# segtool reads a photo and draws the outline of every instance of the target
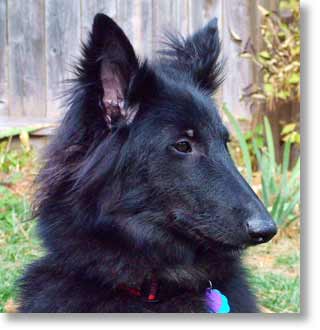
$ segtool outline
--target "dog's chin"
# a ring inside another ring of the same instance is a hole
[[[186,217],[182,217],[179,225],[175,226],[170,225],[172,231],[178,240],[182,239],[194,248],[195,247],[198,253],[196,254],[205,253],[210,253],[214,255],[220,256],[233,255],[240,255],[243,250],[249,245],[244,242],[240,241],[235,241],[231,238],[227,238],[223,239],[212,236],[206,232],[192,226],[187,226],[188,222],[185,221]],[[186,225],[182,227],[181,224]]]
[[[208,250],[212,253],[222,255],[220,256],[227,255],[239,255],[244,249],[248,247],[248,244],[244,242],[238,241],[217,239],[216,237],[209,237],[211,236],[204,234],[200,234],[198,231],[197,235],[198,241],[198,245],[200,249]]]
[[[207,242],[201,242],[203,243],[199,246],[201,250],[205,249],[206,250],[210,253],[212,253],[218,256],[227,256],[225,255],[233,256],[237,256],[241,254],[242,252],[247,246],[246,244],[236,243],[225,242],[221,241],[217,241],[213,239],[212,240],[208,239]]]
[[[198,232],[196,236],[193,237],[193,244],[195,244],[197,252],[197,255],[205,254],[209,254],[218,258],[222,258],[228,256],[239,256],[242,252],[248,245],[242,242],[237,242],[226,240],[218,240],[214,237],[211,237],[207,235],[202,235]]]

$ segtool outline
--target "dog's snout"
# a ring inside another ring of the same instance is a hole
[[[277,227],[273,220],[270,216],[266,215],[267,216],[254,216],[248,219],[246,223],[247,230],[250,240],[252,244],[258,244],[268,242],[271,238],[275,236],[277,232]]]

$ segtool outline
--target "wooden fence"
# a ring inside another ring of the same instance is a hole
[[[123,28],[133,43],[139,55],[153,57],[157,48],[162,29],[177,30],[185,34],[193,32],[215,16],[219,19],[220,34],[223,44],[223,51],[227,61],[226,68],[227,78],[218,97],[219,102],[225,101],[231,110],[241,117],[250,117],[250,107],[240,101],[242,90],[256,78],[250,61],[239,58],[239,54],[249,38],[256,38],[257,26],[257,16],[256,1],[246,0],[0,0],[0,128],[51,122],[60,118],[62,110],[56,96],[61,88],[61,81],[71,77],[71,66],[79,54],[80,41],[85,41],[94,16],[98,12],[103,12],[115,19]]]

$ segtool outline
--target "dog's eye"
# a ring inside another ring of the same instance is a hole
[[[173,146],[176,150],[182,153],[188,153],[192,152],[192,148],[191,144],[187,141],[180,141],[176,143]]]

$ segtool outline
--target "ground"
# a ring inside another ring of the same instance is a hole
[[[298,222],[292,226],[282,231],[269,243],[250,248],[245,255],[244,260],[249,272],[251,286],[255,289],[261,308],[263,312],[275,312],[279,313],[296,312],[300,312],[300,228]]]
[[[22,157],[18,154],[10,155],[9,159],[0,152],[0,276],[0,312],[11,312],[15,311],[16,291],[16,286],[15,282],[22,272],[24,266],[42,254],[40,244],[35,234],[35,220],[30,218],[30,201],[32,194],[31,186],[37,168],[34,156],[30,152]],[[247,268],[251,285],[255,289],[262,311],[270,313],[300,312],[300,253],[299,243],[300,231],[299,222],[295,221],[290,227],[279,231],[279,233],[270,243],[251,248],[245,253],[244,262]]]

